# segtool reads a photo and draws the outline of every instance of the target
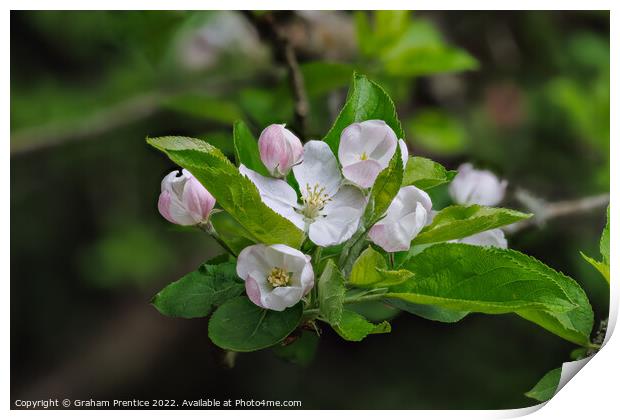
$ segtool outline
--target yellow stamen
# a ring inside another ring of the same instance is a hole
[[[304,216],[310,219],[316,218],[329,200],[331,199],[325,192],[325,187],[322,187],[316,184],[311,188],[309,184],[306,184],[306,194],[303,198],[304,203],[304,207],[302,212]]]
[[[275,267],[271,269],[267,279],[270,285],[275,288],[277,287],[281,287],[290,285],[290,275],[283,269],[279,267]]]
[[[368,159],[368,157],[366,153],[367,152],[363,152],[360,156],[360,160],[362,160],[363,161]]]

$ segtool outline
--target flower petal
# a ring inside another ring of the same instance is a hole
[[[397,140],[395,133],[383,120],[368,120],[358,123],[354,123],[345,128],[341,135],[338,153],[339,159],[343,166],[348,166],[360,160],[360,156],[364,154],[370,159],[378,161],[383,168],[387,166],[396,148]]]
[[[398,143],[400,148],[401,156],[403,164],[403,170],[406,166],[409,158],[409,154],[408,147],[405,141],[401,139],[399,139]]]
[[[338,191],[342,178],[337,160],[329,147],[325,142],[313,140],[308,142],[304,145],[303,162],[293,167],[293,171],[303,196],[307,195],[307,185],[311,188],[318,184],[320,187],[325,187],[325,193],[331,197]]]
[[[458,240],[459,243],[481,246],[489,246],[507,249],[508,245],[504,232],[500,229],[492,229],[487,231],[486,231]]]
[[[376,160],[363,160],[353,164],[343,167],[343,174],[346,179],[363,188],[370,188],[374,183],[378,175],[383,168],[381,166]]]
[[[319,218],[309,226],[309,237],[312,242],[320,246],[328,246],[340,244],[351,238],[353,234],[357,231],[366,204],[366,200],[361,192],[357,188],[350,186],[343,186],[326,206],[323,211],[324,217]]]
[[[241,164],[239,168],[239,172],[249,178],[259,191],[263,202],[274,211],[287,219],[293,223],[300,229],[305,230],[305,223],[302,215],[294,211],[297,206],[297,195],[295,191],[289,184],[282,180],[263,176]]]
[[[456,203],[467,205],[475,204],[489,206],[497,205],[503,200],[508,181],[501,180],[494,174],[487,170],[476,170],[471,164],[467,163],[459,166],[457,175],[450,185],[449,192],[452,198]]]

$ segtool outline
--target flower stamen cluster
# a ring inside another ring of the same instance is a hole
[[[278,267],[272,268],[267,277],[267,280],[272,287],[276,288],[278,287],[289,286],[291,282],[291,278],[290,273],[286,273],[288,272],[282,268]]]
[[[304,204],[302,214],[309,219],[314,219],[319,216],[321,211],[330,200],[330,196],[325,192],[326,190],[324,186],[320,186],[317,182],[311,189],[310,184],[306,184],[306,194],[302,198]]]

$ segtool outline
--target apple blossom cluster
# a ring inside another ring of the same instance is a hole
[[[259,156],[270,176],[265,176],[241,164],[238,170],[255,185],[263,202],[276,213],[287,219],[306,234],[308,239],[318,247],[338,246],[350,240],[360,227],[372,188],[378,176],[388,165],[399,148],[404,169],[409,158],[407,147],[403,140],[398,138],[390,126],[381,120],[370,120],[351,124],[342,131],[336,157],[326,142],[311,140],[302,145],[300,139],[282,124],[273,124],[263,130],[258,141]],[[255,305],[276,311],[282,311],[297,304],[313,288],[315,280],[310,256],[287,245],[254,244],[243,249],[237,257],[236,269],[239,277],[244,280],[247,296]],[[409,250],[411,242],[434,217],[431,199],[427,193],[413,185],[401,187],[382,217],[368,230],[368,239],[388,253],[392,253]],[[170,173],[163,179],[158,206],[160,212],[168,221],[181,225],[209,225],[209,217],[215,206],[215,199],[186,169]],[[470,164],[464,164],[450,186],[449,192],[455,202],[461,204],[495,205],[504,198],[506,183],[490,172],[477,170]],[[463,243],[486,246],[507,247],[506,240],[501,229],[493,229],[457,241]],[[285,180],[291,173],[299,188],[299,192]]]

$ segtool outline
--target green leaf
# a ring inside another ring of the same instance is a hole
[[[326,265],[318,281],[318,292],[320,313],[325,320],[331,324],[338,324],[341,319],[343,308],[344,298],[346,290],[344,284],[344,279],[336,265],[332,260],[329,260]]]
[[[220,122],[226,124],[230,124],[241,118],[242,114],[239,108],[233,103],[224,100],[212,98],[196,94],[186,94],[171,98],[164,103],[164,106],[170,109],[190,115],[198,118]]]
[[[406,270],[387,270],[387,264],[383,255],[376,251],[370,246],[357,258],[353,265],[349,280],[349,284],[356,287],[369,288],[389,287],[409,280],[414,275]]]
[[[595,260],[595,259],[588,256],[582,252],[580,252],[581,256],[599,272],[604,278],[607,282],[608,283],[610,283],[610,266],[605,263],[604,262]]]
[[[304,330],[299,337],[296,338],[292,343],[274,347],[275,354],[280,357],[291,362],[306,367],[314,360],[319,341],[319,337],[313,332]]]
[[[303,314],[303,306],[301,302],[296,305],[281,312],[269,310],[259,307],[253,303],[245,296],[240,296],[226,302],[215,311],[209,322],[209,336],[213,343],[224,349],[241,352],[255,351],[272,346],[280,342],[296,329]]]
[[[228,213],[220,211],[212,213],[209,219],[214,228],[216,233],[221,241],[223,242],[237,255],[246,247],[253,244],[252,236]]]
[[[605,227],[602,233],[600,241],[600,252],[603,258],[602,261],[598,261],[592,258],[581,252],[581,256],[596,269],[600,272],[603,277],[604,277],[608,284],[610,283],[610,269],[609,250],[610,246],[609,244],[610,240],[609,221],[609,205],[607,211],[607,222]]]
[[[247,126],[243,121],[239,120],[233,124],[233,137],[235,153],[235,157],[238,165],[243,164],[247,167],[265,176],[269,176],[268,172],[261,160],[257,141]]]
[[[148,143],[167,154],[172,161],[191,172],[209,191],[216,199],[217,203],[225,210],[251,235],[253,242],[269,244],[285,244],[298,249],[304,240],[304,233],[288,220],[276,213],[263,203],[257,189],[249,179],[240,174],[238,170],[220,151],[204,141],[185,137],[161,137],[147,139]]]
[[[445,208],[437,213],[430,225],[425,227],[412,241],[412,245],[417,245],[438,242],[442,242],[467,237],[477,233],[511,224],[524,219],[531,217],[531,215],[508,209],[500,208],[487,207],[476,205],[466,206],[454,205]]]
[[[350,310],[344,310],[342,314],[342,318],[339,324],[333,326],[334,330],[344,339],[350,341],[360,341],[370,334],[387,333],[391,332],[391,326],[386,320],[378,324],[374,324],[369,322],[362,316]]]
[[[336,156],[338,155],[338,148],[341,134],[344,129],[352,123],[375,119],[383,120],[393,129],[399,139],[404,139],[404,133],[400,123],[397,117],[395,107],[393,102],[385,91],[378,85],[372,81],[368,80],[366,76],[354,73],[352,84],[349,90],[347,100],[344,106],[333,125],[323,140],[328,144]]]
[[[403,179],[402,186],[406,186],[413,185],[423,190],[427,190],[432,188],[452,181],[457,172],[447,170],[440,164],[429,159],[415,156],[417,157],[410,157],[405,168]]]
[[[566,293],[570,289],[580,289],[572,279],[554,271],[537,260],[515,251],[488,247],[488,248],[462,244],[447,243],[432,246],[408,261],[403,267],[415,274],[412,280],[391,288],[386,298],[397,298],[419,304],[434,304],[453,310],[479,312],[494,314],[512,312],[523,309],[547,310],[552,312],[563,313],[585,303],[574,300]]]
[[[370,192],[367,206],[365,212],[364,219],[367,226],[371,226],[384,215],[394,198],[397,194],[401,186],[403,177],[403,167],[400,149],[398,146],[395,152],[387,167],[380,172]]]
[[[153,297],[152,303],[162,314],[173,317],[194,318],[207,316],[212,310],[214,306],[218,306],[230,299],[240,295],[245,289],[244,283],[237,277],[235,263],[223,263],[218,265],[203,265],[197,270],[186,275],[179,280],[168,285]]]
[[[459,311],[447,309],[440,306],[432,305],[425,305],[417,304],[397,299],[386,299],[386,303],[397,308],[429,320],[450,323],[458,322],[470,313],[467,311]]]
[[[442,154],[453,154],[462,152],[467,147],[467,134],[462,122],[450,115],[438,110],[426,109],[420,111],[407,123],[408,131],[414,143],[429,151]]]
[[[535,386],[529,391],[524,394],[528,397],[542,402],[547,401],[553,397],[556,391],[560,381],[562,368],[557,368],[552,370],[545,374]]]

